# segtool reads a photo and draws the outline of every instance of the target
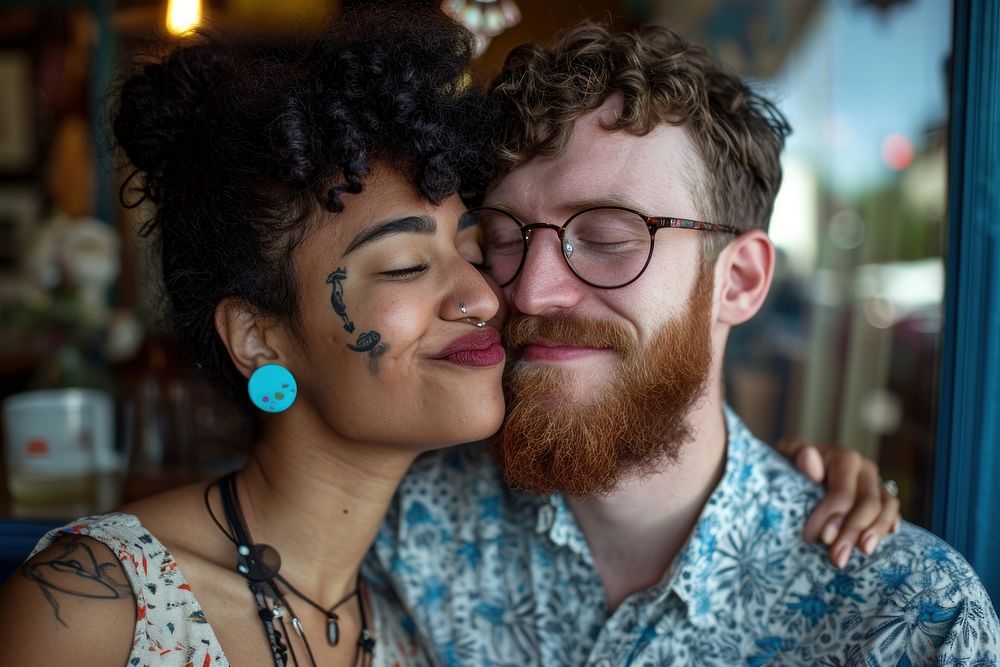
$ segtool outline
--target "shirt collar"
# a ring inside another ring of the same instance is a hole
[[[689,620],[698,627],[710,627],[713,623],[715,614],[727,605],[726,597],[731,590],[725,579],[737,576],[735,569],[719,568],[720,546],[743,543],[737,536],[745,529],[746,520],[742,514],[748,500],[755,496],[760,474],[750,460],[749,455],[753,436],[730,408],[726,406],[727,445],[725,470],[720,481],[710,497],[686,544],[665,577],[665,584],[686,604]]]
[[[563,495],[559,494],[555,494],[538,499],[538,504],[536,524],[536,532],[541,535],[545,535],[555,545],[559,547],[565,547],[589,563],[593,563],[591,554],[585,537]]]
[[[755,472],[748,455],[753,436],[730,408],[726,405],[725,414],[727,430],[726,463],[722,478],[710,497],[690,537],[664,579],[659,597],[673,592],[685,603],[690,621],[698,627],[709,627],[713,622],[714,613],[726,605],[724,596],[729,587],[721,580],[728,575],[718,569],[718,545],[731,542],[744,523],[738,515],[747,498]],[[537,498],[536,532],[547,537],[554,545],[567,548],[589,563],[594,564],[586,539],[564,497],[558,493],[550,496]]]

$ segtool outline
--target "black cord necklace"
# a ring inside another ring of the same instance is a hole
[[[360,581],[360,574],[353,590],[326,610],[313,600],[302,593],[291,584],[281,575],[275,573],[274,578],[279,581],[292,593],[326,616],[327,620],[327,641],[330,646],[336,646],[339,642],[339,617],[334,611],[340,607],[353,597],[359,595]],[[363,604],[359,601],[359,608],[363,608]],[[363,628],[362,633],[367,631]]]
[[[317,665],[299,619],[276,582],[280,582],[288,591],[326,616],[327,622],[327,641],[330,646],[337,646],[340,637],[338,609],[351,599],[357,596],[361,628],[357,644],[361,651],[362,664],[370,663],[376,642],[368,627],[364,603],[360,594],[360,572],[354,589],[329,608],[324,608],[296,588],[279,573],[281,562],[280,556],[274,548],[265,544],[254,544],[243,516],[235,483],[235,476],[232,472],[218,482],[224,512],[232,534],[225,529],[212,510],[208,495],[213,485],[206,487],[204,501],[210,517],[224,535],[237,546],[237,571],[245,577],[257,603],[258,611],[271,647],[276,667],[285,667],[289,651],[294,664],[299,664],[290,643],[286,646],[276,625],[277,621],[286,638],[288,634],[284,621],[285,609],[289,612],[291,626],[302,641],[312,665]],[[268,604],[269,597],[274,603]]]

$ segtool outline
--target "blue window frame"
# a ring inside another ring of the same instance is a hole
[[[955,3],[950,138],[949,217],[945,330],[942,346],[933,530],[964,554],[979,574],[995,603],[1000,599],[1000,0],[959,0]]]

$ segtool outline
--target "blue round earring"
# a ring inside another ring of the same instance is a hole
[[[297,395],[297,384],[294,377],[288,369],[278,364],[267,364],[256,369],[249,378],[248,385],[249,396],[253,404],[264,412],[277,413],[288,409],[295,402]]]

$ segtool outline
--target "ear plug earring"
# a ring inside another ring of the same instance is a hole
[[[253,372],[248,381],[248,393],[253,404],[262,411],[270,413],[281,412],[288,409],[295,401],[297,394],[297,384],[293,375],[287,368],[278,364],[268,364],[258,368]]]

